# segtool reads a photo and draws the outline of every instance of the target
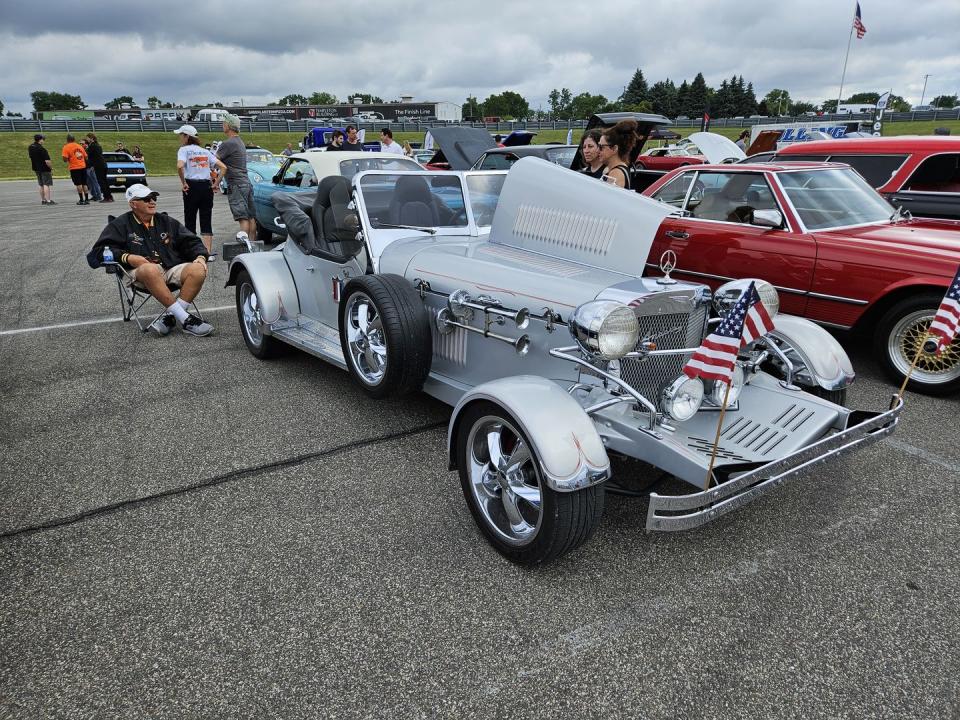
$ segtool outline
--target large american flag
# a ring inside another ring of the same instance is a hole
[[[951,343],[960,330],[960,267],[927,331],[934,336],[937,342],[936,353],[940,353]]]
[[[866,35],[867,30],[862,21],[861,12],[859,2],[857,2],[855,16],[853,22],[853,27],[856,31],[858,39],[862,39]]]
[[[755,287],[755,283],[751,282],[732,309],[728,312],[716,330],[705,338],[702,344],[685,365],[682,371],[690,378],[698,377],[731,383],[739,350],[774,329],[774,324],[762,303]]]

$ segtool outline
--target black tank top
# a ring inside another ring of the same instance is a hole
[[[604,169],[604,166],[601,165],[597,170],[591,170],[589,166],[585,166],[580,172],[588,176],[598,179],[602,177]]]
[[[629,170],[628,166],[625,164],[621,164],[614,167],[610,172],[613,172],[613,170],[621,170],[624,175],[625,182],[624,189],[632,189],[631,184]],[[601,175],[608,175],[611,173],[604,173]]]

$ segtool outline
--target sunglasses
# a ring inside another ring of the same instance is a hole
[[[609,144],[600,143],[599,142],[598,147],[602,149],[604,148],[608,148],[613,147],[613,146]]]
[[[156,195],[152,195],[145,198],[136,198],[136,200],[141,202],[148,203],[156,203],[158,196]]]

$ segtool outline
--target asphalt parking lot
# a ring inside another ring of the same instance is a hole
[[[58,180],[54,207],[41,207],[33,182],[0,182],[0,457],[0,718],[630,717],[634,718],[960,718],[959,400],[908,395],[904,419],[892,439],[805,476],[697,532],[645,535],[646,501],[609,496],[603,525],[585,548],[551,566],[529,571],[506,562],[481,538],[443,456],[448,408],[424,395],[386,402],[366,398],[341,371],[300,353],[266,363],[251,357],[241,339],[223,261],[214,264],[199,302],[217,331],[206,339],[179,334],[158,340],[121,321],[114,280],[83,260],[109,214],[126,211],[126,203],[77,207],[70,186]],[[893,392],[868,354],[848,341],[859,377],[848,399],[855,408],[879,409]],[[174,178],[156,178],[161,210],[183,217]],[[236,230],[221,196],[213,216],[217,245]]]

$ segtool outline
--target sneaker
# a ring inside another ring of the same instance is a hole
[[[82,200],[77,200],[79,201],[75,204],[78,205],[78,206],[86,204],[84,201],[85,200],[80,199]]]
[[[114,202],[114,199],[111,195],[111,197],[106,198],[101,202],[109,203]]]
[[[57,203],[55,201],[51,200],[47,202],[47,204],[52,205],[56,205]]]
[[[216,261],[218,257],[218,253],[212,252],[208,254],[207,263]]]
[[[183,332],[195,336],[208,336],[214,329],[212,325],[202,320],[193,314],[189,314],[187,319],[181,327]]]
[[[148,330],[160,337],[168,335],[176,324],[175,317],[170,313],[164,313],[150,324]]]

